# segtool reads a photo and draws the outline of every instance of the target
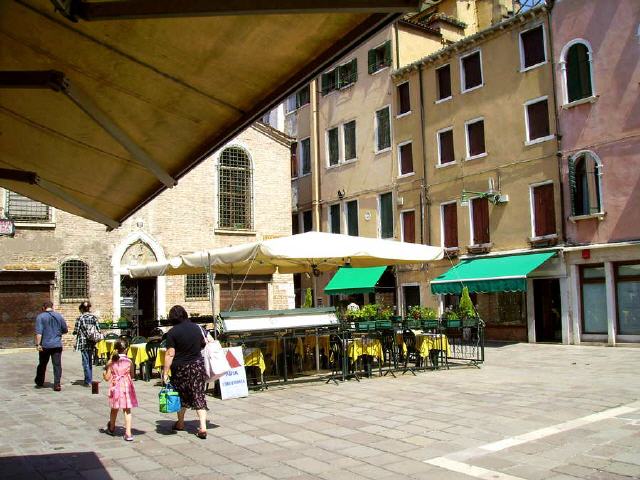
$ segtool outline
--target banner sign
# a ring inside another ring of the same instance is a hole
[[[14,236],[15,232],[15,226],[13,220],[9,219],[0,219],[0,236]]]
[[[226,357],[231,368],[226,374],[219,379],[221,398],[223,400],[227,399],[244,397],[248,396],[248,387],[244,363],[242,347],[232,347],[223,349],[226,353]]]

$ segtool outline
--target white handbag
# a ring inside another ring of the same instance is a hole
[[[219,341],[215,340],[209,341],[205,335],[206,343],[202,351],[206,373],[208,378],[207,383],[211,383],[223,376],[231,369],[225,353]]]

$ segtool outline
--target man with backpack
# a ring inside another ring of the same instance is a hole
[[[68,333],[68,327],[63,317],[60,313],[53,311],[53,303],[47,300],[43,305],[41,313],[36,317],[35,338],[36,348],[39,353],[39,363],[34,381],[37,388],[41,388],[44,383],[46,370],[50,357],[52,361],[54,377],[54,391],[60,391],[62,370],[61,360],[62,352],[62,335]]]
[[[88,301],[84,301],[79,305],[79,310],[81,314],[76,321],[73,334],[77,336],[75,346],[75,350],[81,352],[83,370],[84,372],[84,386],[91,386],[92,382],[92,376],[93,356],[96,343],[101,340],[103,336],[100,331],[97,317],[90,312],[92,304]]]

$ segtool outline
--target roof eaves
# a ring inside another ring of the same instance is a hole
[[[275,141],[283,145],[289,147],[294,141],[295,143],[295,138],[291,137],[277,129],[271,126],[260,121],[258,121],[251,125],[253,128],[269,137]]]

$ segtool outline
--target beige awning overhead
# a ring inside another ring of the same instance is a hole
[[[131,0],[91,2],[65,0],[57,3],[77,5],[79,21],[75,23],[54,10],[50,0],[0,1],[0,186],[56,207],[115,227],[290,93],[295,91],[350,49],[392,21],[400,11],[419,7],[416,0],[345,0],[247,1],[198,0],[168,1]],[[118,9],[137,19],[119,18]],[[144,18],[149,12],[169,18]],[[228,9],[238,8],[243,15],[236,15]],[[83,21],[102,17],[110,20]]]

